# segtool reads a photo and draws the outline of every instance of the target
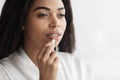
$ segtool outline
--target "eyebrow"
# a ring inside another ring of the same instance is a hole
[[[50,8],[42,6],[36,8],[32,11],[34,12],[41,9],[45,10],[50,11]],[[66,8],[63,7],[61,7],[56,10],[64,10]]]

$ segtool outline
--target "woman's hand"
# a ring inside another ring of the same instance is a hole
[[[38,66],[40,73],[40,80],[56,80],[57,79],[58,65],[58,56],[56,52],[55,50],[54,52],[55,40],[53,40],[51,41],[46,44],[45,45],[41,51],[40,49],[39,55],[38,53],[37,60]]]

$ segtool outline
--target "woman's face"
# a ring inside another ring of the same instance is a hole
[[[43,45],[48,42],[52,40],[53,38],[56,42],[55,41],[56,46],[57,46],[62,38],[65,30],[66,28],[65,10],[64,6],[62,2],[62,0],[35,0],[32,6],[29,11],[26,22],[23,26],[25,29],[25,43],[33,45],[37,45],[38,46]]]

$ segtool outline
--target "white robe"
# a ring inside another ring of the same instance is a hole
[[[19,50],[15,52],[7,58],[1,60],[0,63],[0,80],[39,80],[39,73],[40,73],[37,67],[26,54],[23,49],[20,48]],[[57,80],[94,80],[94,77],[92,73],[91,68],[85,65],[84,62],[81,61],[73,55],[67,53],[59,52],[58,52],[60,60],[59,62],[58,73]]]

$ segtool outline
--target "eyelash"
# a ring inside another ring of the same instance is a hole
[[[39,16],[40,18],[48,16],[47,14],[38,14],[38,18]]]
[[[65,14],[60,14],[57,16],[61,17],[65,17]]]
[[[38,14],[39,19],[40,18],[43,18],[48,16],[48,14],[40,13],[42,14]],[[59,13],[61,14],[58,14],[59,19],[60,18],[65,17],[65,14]]]

